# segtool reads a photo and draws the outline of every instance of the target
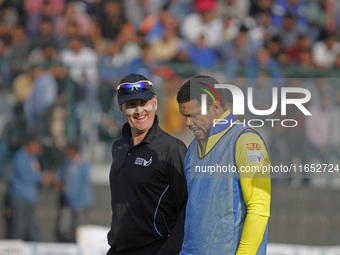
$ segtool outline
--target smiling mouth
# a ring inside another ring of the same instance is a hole
[[[144,121],[146,119],[146,115],[142,115],[142,116],[135,117],[136,120],[139,121]]]

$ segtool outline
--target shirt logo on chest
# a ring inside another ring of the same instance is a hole
[[[152,162],[152,158],[151,156],[149,160],[147,160],[145,159],[140,157],[136,157],[134,164],[142,166],[149,166]]]

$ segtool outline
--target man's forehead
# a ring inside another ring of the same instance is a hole
[[[181,109],[187,111],[193,112],[200,111],[200,106],[201,108],[199,101],[195,99],[192,99],[192,100],[185,102],[179,104],[180,108]]]
[[[122,104],[126,104],[129,105],[134,104],[145,103],[152,100],[151,98],[151,100],[139,99],[133,99],[128,101]]]
[[[201,107],[199,106],[201,106],[200,102],[196,99],[192,99],[188,102],[191,108]]]

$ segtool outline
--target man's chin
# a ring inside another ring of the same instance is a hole
[[[199,133],[201,134],[196,134],[194,135],[197,140],[201,141],[206,139],[206,135],[204,134]]]

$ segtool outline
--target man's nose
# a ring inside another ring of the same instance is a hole
[[[186,117],[185,120],[185,125],[188,127],[190,127],[192,124],[191,118],[190,117]]]
[[[141,114],[143,111],[144,110],[142,106],[140,105],[139,105],[135,107],[135,113],[137,114]]]

